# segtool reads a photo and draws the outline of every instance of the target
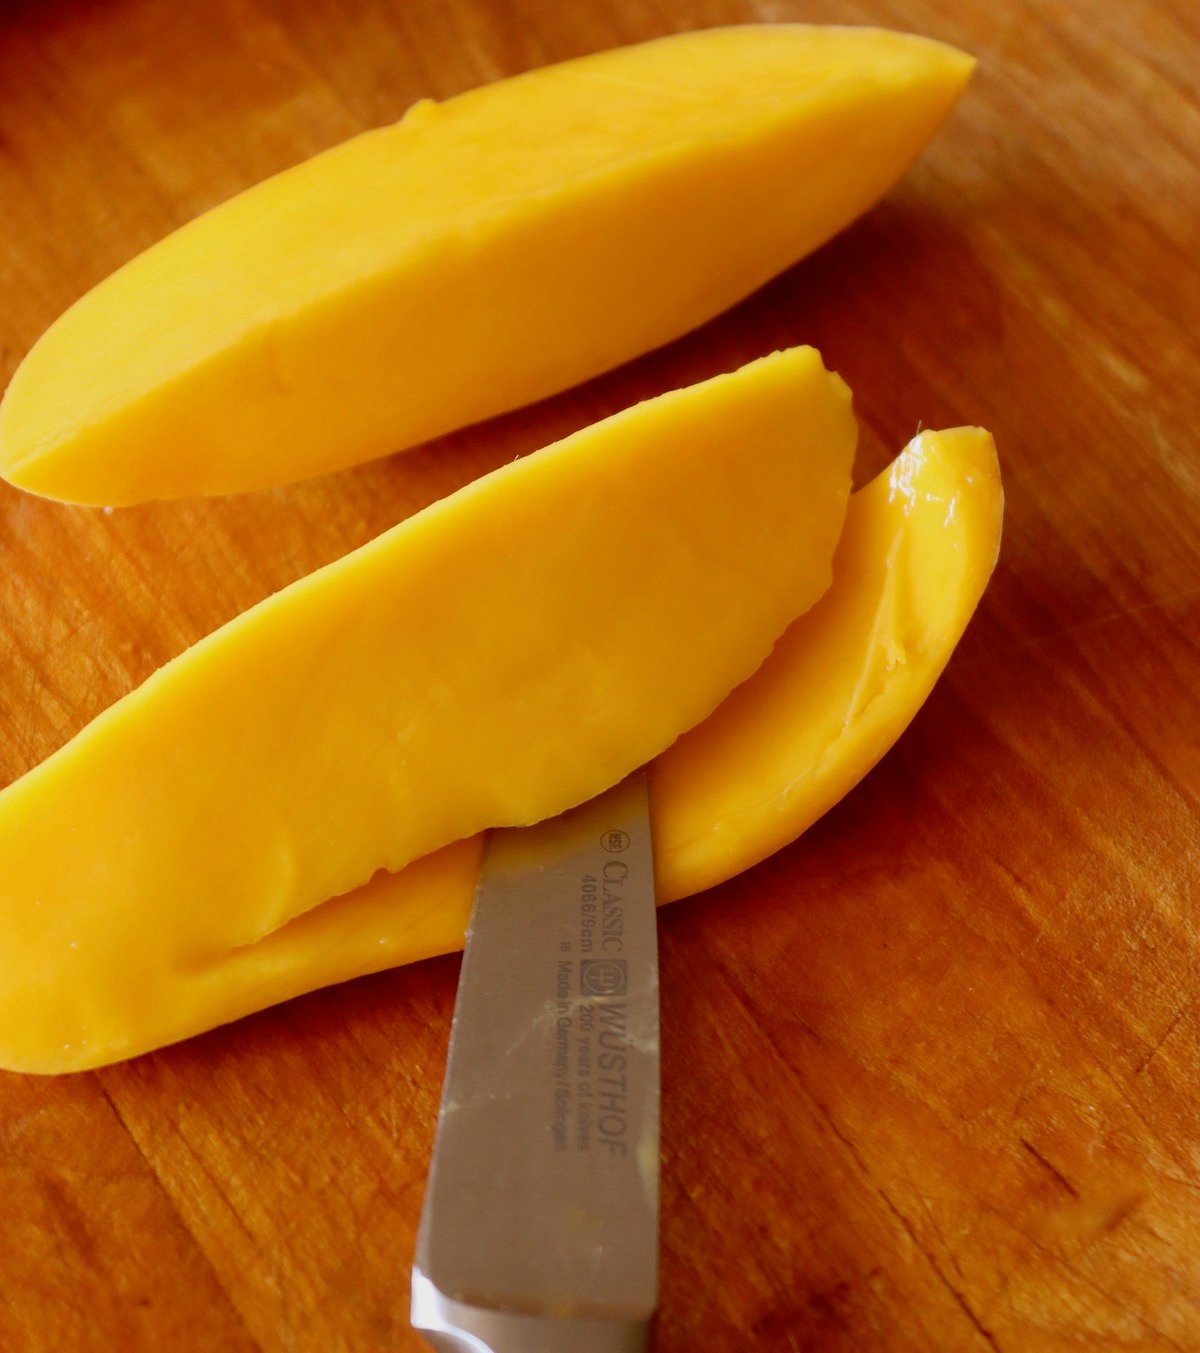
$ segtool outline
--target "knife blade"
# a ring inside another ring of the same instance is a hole
[[[645,772],[640,771],[595,800],[532,827],[493,830],[486,845],[461,970],[436,1138],[419,1230],[412,1279],[411,1323],[442,1353],[635,1353],[646,1348],[657,1297],[659,1126],[659,1005],[653,864]]]

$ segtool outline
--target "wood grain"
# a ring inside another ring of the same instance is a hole
[[[65,508],[0,488],[0,784],[24,772],[166,659],[243,608],[493,466],[631,402],[790,342],[815,341],[856,390],[865,478],[923,424],[981,423],[994,429],[1005,466],[1009,510],[1003,559],[983,607],[941,686],[892,756],[803,840],[736,881],[662,916],[665,1107],[661,1350],[1182,1350],[1200,1347],[1200,1005],[1200,601],[1197,331],[1200,326],[1200,11],[1188,0],[1002,0],[968,7],[949,0],[573,0],[308,0],[113,0],[0,5],[0,380],[69,301],[141,247],[236,190],[361,128],[395,119],[411,101],[601,47],[710,23],[791,19],[886,24],[951,40],[981,57],[977,80],[936,143],[889,201],[815,257],[702,331],[565,396],[389,461],[275,493],[102,512]],[[398,1350],[418,1347],[406,1324],[407,1279],[458,969],[449,958],[331,989],[127,1065],[60,1080],[0,1076],[0,1345],[2,1350]]]

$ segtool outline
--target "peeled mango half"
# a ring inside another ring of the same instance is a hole
[[[930,40],[881,30],[783,24],[691,32],[530,72],[438,102],[419,102],[400,123],[361,135],[236,196],[159,242],[86,294],[43,335],[17,371],[0,406],[0,476],[31,492],[76,503],[120,505],[147,499],[250,490],[312,476],[395,451],[554,393],[675,338],[729,307],[832,236],[879,199],[908,167],[955,102],[974,67],[970,56]]]
[[[334,564],[290,586],[187,650],[0,796],[0,1066],[50,1073],[92,1067],[177,1040],[309,989],[461,946],[484,828],[535,821],[584,800],[649,761],[659,891],[663,902],[712,886],[795,837],[875,764],[920,707],[969,619],[997,557],[1002,499],[992,439],[977,429],[922,434],[885,473],[847,502],[855,431],[847,390],[811,349],[796,349],[632,408],[478,481]]]

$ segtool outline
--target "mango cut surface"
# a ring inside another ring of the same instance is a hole
[[[658,901],[676,901],[726,880],[797,837],[859,782],[901,735],[932,690],[979,602],[998,557],[1004,497],[994,443],[982,429],[962,428],[919,435],[886,471],[852,497],[835,558],[832,586],[816,605],[793,622],[762,666],[699,725],[684,735],[649,765]],[[484,838],[456,842],[397,873],[381,873],[360,889],[324,903],[253,946],[227,953],[201,971],[189,972],[181,989],[197,1027],[209,1027],[321,986],[462,948]],[[159,1042],[175,1036],[159,1018]]]
[[[785,627],[826,590],[846,508],[856,432],[848,390],[811,349],[795,349],[634,407],[475,482],[339,561],[278,592],[175,659],[0,796],[0,1066],[52,1071],[97,1064],[190,1034],[272,997],[256,976],[222,995],[210,979],[221,964],[324,901],[491,826],[533,822],[590,797],[662,751],[758,668]]]
[[[538,70],[436,103],[417,103],[399,124],[360,135],[231,199],[150,248],[83,297],[46,332],[19,368],[0,407],[0,475],[32,492],[77,503],[119,505],[147,499],[244,491],[300,479],[389,453],[557,392],[672,339],[731,306],[836,233],[885,194],[925,144],[961,92],[974,63],[962,52],[922,38],[865,28],[750,25],[687,33]]]

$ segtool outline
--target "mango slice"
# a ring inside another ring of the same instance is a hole
[[[854,495],[835,557],[833,586],[817,605],[793,622],[761,669],[728,697],[709,719],[684,735],[654,762],[650,781],[659,897],[664,901],[689,896],[735,875],[789,843],[854,787],[899,737],[930,693],[983,594],[998,557],[1004,500],[992,436],[977,428],[962,428],[918,435],[887,471]]]
[[[816,605],[792,623],[762,666],[703,721],[649,765],[658,902],[676,901],[721,883],[796,838],[860,781],[905,730],[935,685],[979,602],[999,555],[1004,495],[991,435],[975,427],[919,434],[884,473],[852,496],[835,558],[832,586]],[[227,954],[191,980],[204,986],[193,998],[211,1026],[321,986],[462,948],[483,842],[481,837],[454,843],[395,874],[383,873],[355,892],[326,902],[255,945]]]
[[[834,560],[832,585],[817,605],[792,623],[762,666],[711,714],[650,764],[659,901],[674,901],[723,881],[798,835],[865,775],[911,721],[945,665],[981,596],[998,555],[1003,499],[992,438],[975,428],[920,435],[885,473],[852,497]],[[173,1041],[318,987],[462,947],[483,837],[460,839],[394,873],[380,872],[365,885],[317,905],[250,943],[233,940],[239,919],[224,896],[202,899],[226,941],[191,951],[155,933],[143,898],[116,899],[105,908],[59,896],[57,920],[31,898],[0,892],[0,1065],[43,1073],[83,1069]],[[10,821],[8,797],[23,781],[0,797],[0,835]],[[33,909],[24,928],[16,925],[18,905]],[[81,957],[77,937],[91,937]]]
[[[47,331],[15,374],[0,410],[0,475],[34,493],[90,505],[251,490],[325,472],[397,450],[551,394],[664,343],[728,308],[840,230],[887,191],[934,132],[967,81],[974,62],[962,52],[918,37],[864,28],[751,25],[689,33],[549,67],[435,103],[420,103],[397,125],[369,132],[238,195],[147,250],[82,298]]]
[[[852,497],[834,562],[833,585],[816,605],[792,623],[762,667],[702,722],[650,763],[650,785],[659,903],[679,900],[722,882],[796,838],[861,780],[904,731],[934,686],[980,600],[998,557],[1004,497],[994,443],[982,429],[962,428],[919,435],[885,472]],[[189,972],[182,992],[195,1028],[210,1027],[321,986],[461,948],[471,905],[483,838],[456,842],[397,873],[381,873],[359,890],[325,902],[254,945],[226,953],[202,970]],[[177,1025],[156,1010],[136,1036],[141,1047],[177,1036]]]
[[[759,666],[790,621],[825,591],[845,513],[856,432],[847,389],[811,349],[796,349],[630,409],[481,479],[248,611],[172,661],[0,796],[0,1064],[34,1071],[96,1064],[211,1025],[211,988],[192,980],[322,902],[493,825],[534,822],[591,796],[658,754]]]

